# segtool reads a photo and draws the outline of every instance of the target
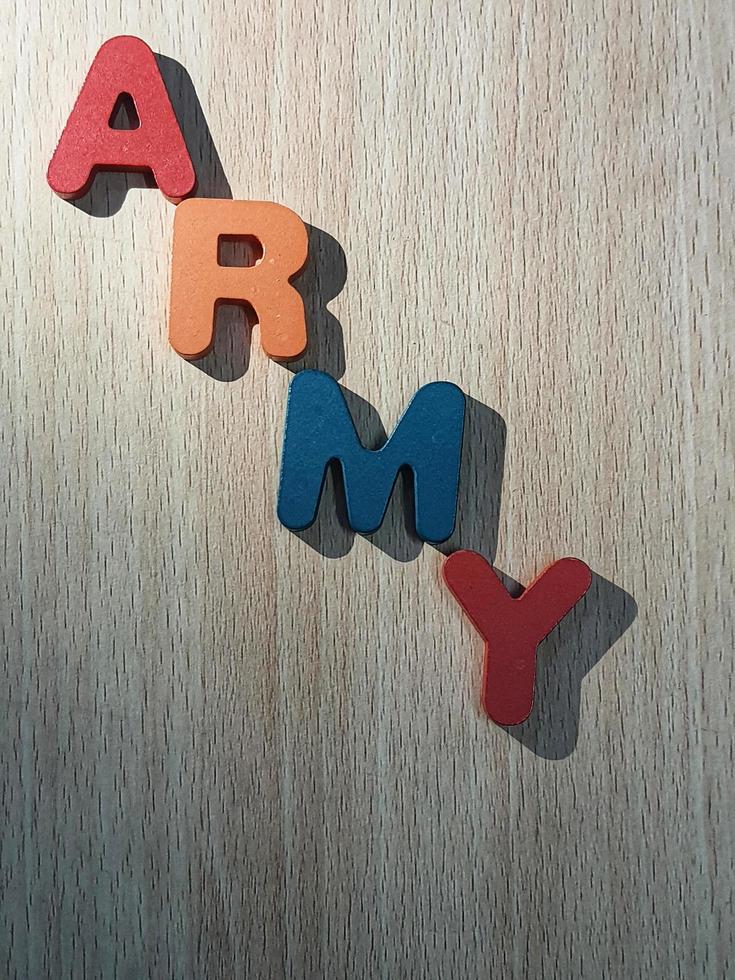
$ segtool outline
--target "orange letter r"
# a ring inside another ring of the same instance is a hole
[[[307,258],[308,242],[306,226],[296,213],[275,203],[210,199],[187,199],[177,207],[174,217],[169,335],[170,343],[179,354],[191,361],[205,356],[213,347],[215,311],[220,303],[251,304],[259,322],[261,346],[267,355],[276,360],[294,360],[303,353],[307,342],[303,300],[290,281],[302,270]],[[221,239],[243,239],[257,242],[261,256],[255,264],[246,266],[227,266],[219,263]]]

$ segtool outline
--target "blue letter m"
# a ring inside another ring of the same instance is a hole
[[[303,530],[315,521],[328,464],[335,460],[341,464],[349,523],[353,530],[365,534],[373,533],[381,524],[400,469],[408,466],[413,472],[416,531],[421,540],[436,542],[447,540],[454,530],[466,398],[460,389],[450,382],[435,382],[419,388],[386,444],[377,451],[366,450],[360,441],[339,384],[327,374],[309,369],[297,374],[291,383],[286,414],[278,502],[278,519],[291,530]]]

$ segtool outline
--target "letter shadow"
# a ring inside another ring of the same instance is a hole
[[[292,284],[304,301],[308,345],[302,357],[284,365],[294,373],[309,368],[322,370],[338,379],[345,373],[345,355],[341,323],[327,310],[327,303],[340,293],[346,281],[347,269],[345,253],[337,241],[325,231],[307,224],[309,254],[305,268]],[[206,356],[190,363],[217,381],[230,382],[240,379],[249,367],[252,328],[257,322],[254,311],[246,304],[224,304],[219,305],[216,315],[214,346]]]
[[[193,163],[197,177],[196,197],[232,198],[232,194],[191,78],[185,68],[172,58],[156,53],[156,59]],[[116,214],[122,207],[129,188],[157,188],[151,173],[99,169],[96,173],[90,188],[84,196],[69,203],[93,217],[106,218]]]
[[[338,380],[344,375],[346,363],[342,325],[328,309],[328,303],[340,294],[345,285],[347,277],[347,264],[345,252],[337,240],[320,228],[307,224],[308,244],[309,253],[306,265],[301,273],[293,282],[293,286],[300,294],[304,303],[307,332],[307,348],[300,359],[285,364],[293,374],[308,369],[322,370]]]
[[[492,564],[497,550],[506,442],[506,424],[502,417],[492,409],[471,397],[466,395],[465,425],[455,530],[446,542],[432,545],[445,556],[459,550],[472,550],[482,553]]]
[[[507,727],[508,733],[537,756],[552,760],[562,760],[574,752],[578,739],[582,681],[586,676],[636,619],[637,605],[631,594],[593,571],[592,585],[584,597],[540,645],[537,658],[537,672],[533,710],[528,719],[520,725]],[[513,596],[522,594],[522,587],[504,574],[500,576]]]
[[[447,542],[434,546],[447,553],[460,548],[472,548],[494,554],[497,541],[505,444],[505,423],[495,411],[467,396],[464,434],[455,532]],[[350,551],[355,533],[348,525],[341,465],[333,462],[327,473],[316,522],[310,528],[295,533],[307,544],[325,557],[340,558]],[[413,497],[413,477],[411,471],[404,468],[400,473],[381,526],[375,533],[363,536],[395,561],[412,562],[420,553],[424,543],[416,536]],[[375,450],[385,443],[387,435],[376,409],[355,393],[343,387],[343,392],[360,438],[365,448]]]

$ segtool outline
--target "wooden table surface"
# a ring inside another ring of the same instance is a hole
[[[1,223],[3,530],[2,837],[0,975],[26,980],[96,978],[660,978],[733,977],[733,460],[731,387],[735,257],[735,18],[726,0],[460,2],[117,2],[19,0],[1,7],[0,170],[7,207]],[[49,190],[44,172],[90,62],[102,41],[121,32],[142,36],[157,53],[200,178],[200,196],[271,200],[295,209],[309,225],[311,260],[301,284],[308,311],[309,351],[297,365],[271,363],[231,310],[221,316],[216,351],[197,365],[181,360],[166,341],[173,206],[141,176],[103,175],[75,206]],[[382,531],[366,540],[340,523],[332,485],[315,528],[293,535],[274,518],[285,395],[295,369],[325,369],[343,384],[363,438],[374,448],[420,385],[440,378],[458,383],[470,398],[458,527],[447,548],[420,545],[397,495]],[[498,729],[480,711],[481,642],[439,579],[443,554],[460,546],[479,550],[511,579],[524,584],[554,557],[583,557],[596,572],[591,593],[542,647],[536,709],[523,727]]]

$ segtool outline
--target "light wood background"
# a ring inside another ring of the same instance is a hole
[[[1,975],[16,978],[599,978],[733,977],[733,644],[732,367],[735,186],[735,10],[726,0],[519,0],[515,2],[116,2],[19,0],[2,6],[1,218],[3,590]],[[289,369],[268,361],[231,313],[221,319],[217,350],[198,366],[183,362],[166,343],[172,206],[140,177],[103,176],[77,207],[52,195],[44,171],[92,57],[107,37],[137,33],[157,51],[200,176],[202,195],[271,200],[293,207],[311,226],[312,262],[303,281],[312,342],[303,363],[341,378],[365,439],[374,447],[420,384],[444,378],[462,385],[470,401],[458,531],[449,546],[480,549],[510,578],[525,583],[549,560],[569,553],[587,560],[597,574],[589,598],[544,646],[534,716],[517,731],[495,728],[480,712],[481,643],[440,581],[441,552],[410,536],[400,498],[375,539],[354,538],[339,521],[332,491],[317,527],[297,537],[275,521],[278,456]]]

